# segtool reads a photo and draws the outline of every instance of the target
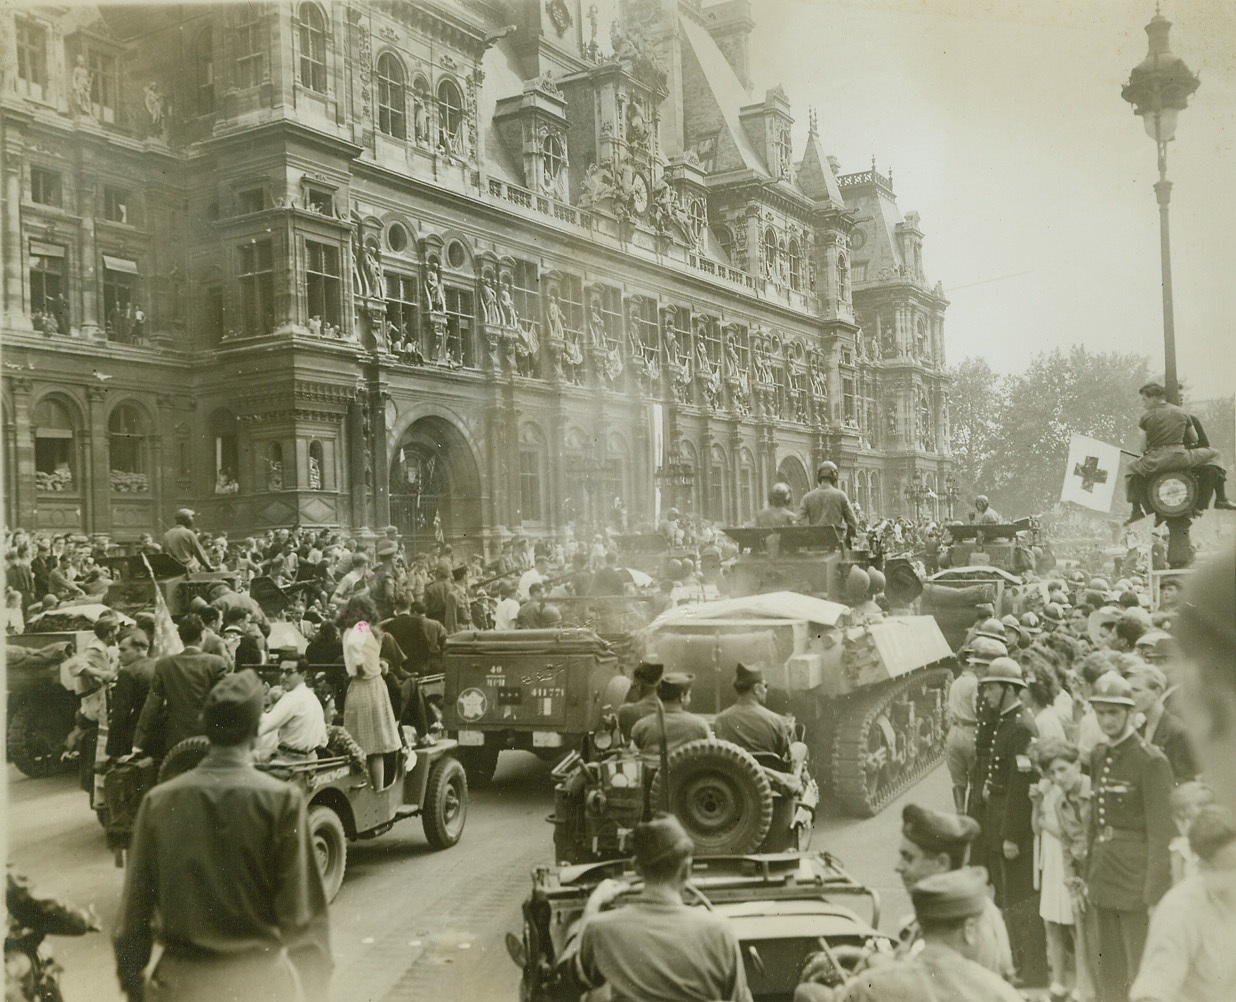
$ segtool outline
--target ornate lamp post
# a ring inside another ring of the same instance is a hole
[[[1132,70],[1129,81],[1122,89],[1121,97],[1133,105],[1134,113],[1142,117],[1147,134],[1157,143],[1159,179],[1154,186],[1160,218],[1163,315],[1165,358],[1165,387],[1167,398],[1171,403],[1179,403],[1175,348],[1169,229],[1169,203],[1172,184],[1166,178],[1167,144],[1174,139],[1179,112],[1187,106],[1187,100],[1199,87],[1200,79],[1189,70],[1184,61],[1170,52],[1168,39],[1171,23],[1157,11],[1145,28],[1149,41],[1148,56]]]
[[[951,475],[946,477],[944,498],[947,506],[947,518],[952,521],[954,517],[954,509],[955,503],[960,499],[960,492],[955,478]]]
[[[921,518],[923,505],[931,493],[930,488],[921,482],[921,474],[915,473],[910,483],[905,487],[904,492],[906,498],[913,506],[914,517],[917,521]]]

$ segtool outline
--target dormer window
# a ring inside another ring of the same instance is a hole
[[[788,177],[790,173],[792,164],[792,146],[790,130],[788,126],[777,126],[775,144],[776,162],[773,166],[775,173],[782,177]]]

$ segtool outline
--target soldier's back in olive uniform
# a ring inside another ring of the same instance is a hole
[[[789,727],[787,719],[757,702],[740,701],[730,706],[715,718],[713,727],[715,736],[719,739],[731,742],[754,754],[768,753],[787,760],[789,753]]]

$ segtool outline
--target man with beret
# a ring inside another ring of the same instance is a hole
[[[981,871],[967,868],[926,877],[910,891],[918,923],[922,931],[922,947],[912,956],[870,965],[833,996],[844,1002],[1020,1002],[1021,996],[1012,986],[975,960],[987,950],[990,931],[982,921],[988,898],[986,880]]]
[[[600,882],[589,898],[573,939],[566,947],[558,968],[581,990],[609,985],[613,999],[679,1002],[751,1001],[737,938],[727,919],[710,910],[683,904],[682,893],[690,874],[694,845],[677,818],[663,815],[636,827],[633,834],[635,868],[644,881],[644,888],[623,906],[606,911],[602,910],[630,887],[613,879]]]
[[[664,722],[667,753],[693,740],[712,737],[712,731],[704,718],[688,711],[690,700],[690,688],[695,676],[687,673],[665,673],[657,685],[657,693],[664,707]],[[631,739],[636,749],[641,752],[646,763],[657,766],[661,749],[661,727],[658,715],[650,714],[640,719],[632,726]]]
[[[902,836],[896,870],[908,892],[926,878],[964,868],[972,845],[981,833],[980,825],[968,816],[937,811],[914,804],[907,804],[903,810]],[[1001,913],[988,892],[982,920],[988,928],[985,943],[990,948],[972,959],[1002,977],[1009,978],[1014,972],[1009,936]],[[922,932],[916,921],[905,925],[899,934],[899,954],[913,955],[922,939]],[[982,876],[986,883],[986,870],[975,868]]]
[[[228,676],[210,691],[201,716],[211,748],[198,767],[153,788],[143,799],[136,818],[114,944],[120,988],[135,1002],[146,996],[177,1002],[294,1002],[299,999],[326,1000],[331,967],[327,904],[310,837],[305,800],[298,788],[257,771],[251,757],[262,711],[263,687],[253,670]],[[162,953],[147,983],[143,975],[157,937]]]
[[[1138,970],[1146,939],[1150,908],[1156,905],[1171,884],[1169,845],[1175,833],[1170,804],[1172,781],[1170,766],[1164,754],[1136,733],[1135,705],[1130,684],[1113,671],[1096,679],[1089,699],[1105,739],[1091,752],[1092,802],[1090,840],[1086,879],[1087,893],[1094,915],[1097,1002],[1124,1002]]]
[[[1032,714],[1020,700],[1026,686],[1020,664],[1008,657],[994,658],[979,682],[980,713],[992,721],[991,737],[984,756],[985,768],[972,782],[971,802],[977,801],[978,810],[969,812],[982,826],[984,847],[983,864],[990,868],[996,890],[996,898],[1010,930],[1018,975],[1029,984],[1046,971],[1045,934],[1038,912],[1037,893],[1034,884],[1034,837],[1029,789],[1037,779],[1029,751],[1030,742],[1038,735]]]
[[[636,722],[655,713],[658,701],[657,688],[664,674],[664,664],[656,654],[646,654],[633,671],[633,682],[627,693],[624,704],[616,711],[621,735],[626,740],[630,741],[632,730]]]
[[[770,754],[788,762],[792,737],[788,719],[764,706],[768,692],[768,687],[761,670],[749,668],[740,662],[736,666],[736,674],[733,685],[738,695],[735,703],[721,712],[715,719],[713,727],[716,738],[730,742],[754,754]]]

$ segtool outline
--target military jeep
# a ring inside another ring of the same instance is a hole
[[[756,1002],[790,1001],[809,961],[823,951],[843,975],[871,952],[892,950],[893,942],[876,931],[880,916],[879,895],[852,878],[832,854],[823,852],[695,857],[684,901],[723,914],[730,922],[739,941],[747,982]],[[573,997],[554,970],[591,892],[604,879],[618,879],[633,884],[628,894],[638,893],[639,881],[628,858],[581,866],[539,867],[532,874],[532,892],[523,905],[523,936],[507,935],[507,950],[522,972],[519,992],[520,1002],[555,1002]],[[870,903],[870,916],[865,920],[843,901],[865,897]]]

